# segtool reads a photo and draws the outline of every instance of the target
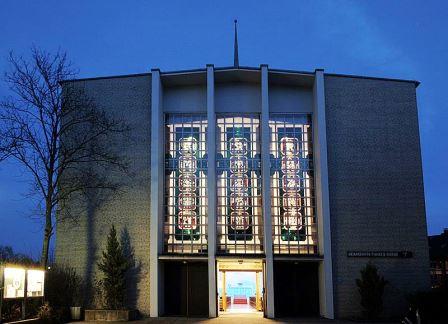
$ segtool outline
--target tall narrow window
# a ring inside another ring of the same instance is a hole
[[[317,254],[317,247],[316,217],[314,211],[314,196],[312,151],[311,116],[295,114],[271,114],[269,123],[271,135],[271,179],[273,232],[274,254]]]
[[[217,233],[218,237],[217,248],[219,254],[234,253],[240,254],[259,253],[263,252],[262,237],[263,230],[262,226],[261,185],[260,144],[260,131],[258,115],[228,115],[217,117],[217,151],[218,155],[217,162]]]
[[[207,207],[206,180],[207,173],[206,150],[206,136],[207,120],[205,115],[174,114],[166,116],[166,125],[165,188],[165,214],[164,231],[165,253],[207,253],[207,239],[206,235],[207,219],[206,215]]]

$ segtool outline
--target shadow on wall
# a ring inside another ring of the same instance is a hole
[[[124,256],[129,260],[130,264],[130,268],[126,275],[126,297],[125,304],[128,308],[133,309],[137,309],[137,300],[139,293],[138,286],[140,279],[140,274],[142,266],[140,261],[135,259],[134,250],[131,244],[131,238],[128,231],[126,227],[124,227],[121,232],[120,239],[120,244],[121,244]]]
[[[105,199],[98,189],[90,189],[85,192],[87,215],[87,227],[86,231],[87,239],[87,254],[85,271],[84,275],[85,285],[85,296],[86,306],[93,306],[97,288],[94,277],[94,268],[97,262],[96,256],[98,247],[97,247],[95,239],[95,218],[97,212],[103,204]]]
[[[90,307],[100,307],[102,303],[102,298],[99,292],[98,283],[97,272],[97,263],[101,255],[102,247],[97,246],[104,241],[101,234],[101,227],[109,223],[108,215],[102,209],[110,202],[119,198],[127,190],[127,185],[123,180],[122,173],[116,173],[112,170],[105,170],[101,173],[92,171],[85,180],[88,188],[83,193],[79,206],[83,206],[86,217],[86,227],[85,231],[87,247],[86,262],[83,275],[85,282],[85,306]],[[132,264],[129,276],[130,289],[136,294],[136,289],[138,274],[141,268],[140,264],[135,261],[133,248],[131,246],[129,233],[125,227],[121,234],[121,243],[124,251],[130,259]],[[136,296],[130,296],[131,306],[135,304]],[[121,224],[116,224],[119,229]]]
[[[102,256],[98,252],[98,248],[97,243],[103,241],[98,238],[97,228],[99,221],[97,217],[101,214],[101,209],[109,202],[116,198],[120,193],[120,189],[110,190],[92,187],[86,190],[83,196],[85,209],[87,218],[86,225],[86,232],[87,254],[84,275],[83,275],[85,282],[85,306],[92,307],[99,306],[100,301],[97,300],[98,294],[98,287],[96,275],[98,257]]]

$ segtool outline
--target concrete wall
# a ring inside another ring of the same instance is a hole
[[[106,239],[112,223],[121,237],[126,230],[130,245],[133,250],[136,263],[129,276],[127,301],[129,306],[137,308],[144,314],[149,314],[149,294],[150,194],[150,132],[151,114],[150,110],[151,82],[150,76],[139,76],[102,79],[83,81],[77,81],[76,85],[85,87],[87,93],[95,102],[99,106],[116,118],[125,120],[131,128],[131,132],[126,138],[120,137],[117,149],[130,159],[130,171],[132,175],[123,179],[126,185],[122,194],[112,197],[99,193],[92,192],[79,206],[78,217],[76,222],[67,221],[57,224],[56,237],[56,262],[68,264],[76,269],[77,273],[84,277],[88,285],[92,287],[97,271],[97,264],[105,247]],[[87,295],[88,299],[92,296]]]
[[[413,83],[341,77],[325,76],[325,85],[328,157],[331,228],[333,261],[335,315],[339,318],[359,316],[361,311],[360,300],[355,281],[360,275],[359,270],[370,260],[366,258],[347,258],[347,251],[409,250],[415,255],[411,259],[375,258],[371,260],[390,283],[385,290],[384,316],[401,315],[406,305],[405,297],[410,291],[429,288],[429,265],[420,144],[416,102],[416,91]]]
[[[239,112],[243,113],[248,112],[261,112],[261,96],[260,85],[255,83],[231,82],[225,83],[215,83],[215,109],[217,113],[225,112]]]
[[[301,87],[294,86],[274,85],[269,85],[269,106],[270,112],[274,112],[283,113],[287,112],[300,113],[312,113],[313,109],[313,93],[312,89]]]
[[[163,106],[164,112],[179,113],[179,112],[184,113],[206,113],[206,85],[194,85],[192,86],[164,87],[163,92]]]

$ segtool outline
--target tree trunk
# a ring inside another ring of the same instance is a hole
[[[46,203],[45,220],[45,224],[44,235],[42,251],[41,260],[41,264],[45,269],[47,268],[49,252],[49,246],[52,233],[52,209],[51,202],[47,201]]]

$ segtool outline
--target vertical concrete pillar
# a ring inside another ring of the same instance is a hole
[[[313,133],[314,153],[313,151],[315,170],[315,182],[316,188],[315,192],[316,202],[316,208],[318,227],[319,249],[319,254],[324,256],[324,260],[319,264],[319,284],[320,312],[322,316],[330,319],[334,319],[333,290],[332,259],[331,248],[331,235],[330,218],[329,197],[328,176],[327,153],[326,121],[325,112],[324,71],[316,68],[313,93],[314,93]]]
[[[258,271],[255,273],[256,275],[256,309],[258,312],[261,308],[260,291],[260,272]]]
[[[207,239],[208,245],[208,274],[209,296],[209,317],[217,317],[217,303],[216,280],[216,260],[215,256],[216,250],[216,199],[217,194],[216,181],[216,122],[214,96],[214,69],[213,65],[207,65],[207,119],[208,123],[207,130],[207,153],[208,157],[207,186],[207,193],[208,205],[207,209],[208,229],[208,235]]]
[[[272,236],[271,204],[270,161],[270,142],[269,119],[269,96],[268,73],[268,65],[260,65],[261,73],[261,145],[262,194],[264,237],[264,247],[266,258],[266,271],[265,275],[266,279],[266,314],[268,318],[274,318],[274,294],[273,271],[273,259]]]
[[[164,155],[164,139],[163,132],[164,122],[162,106],[162,87],[159,69],[152,69],[152,76],[151,105],[151,195],[150,244],[150,317],[158,317],[159,313],[163,311],[163,293],[162,289],[160,267],[158,259],[158,255],[162,252],[163,214],[163,207]]]
[[[3,305],[4,289],[4,266],[0,266],[0,323],[2,323],[2,309]]]
[[[227,303],[226,286],[226,271],[223,271],[222,274],[222,295],[223,311],[226,311],[227,309]]]

